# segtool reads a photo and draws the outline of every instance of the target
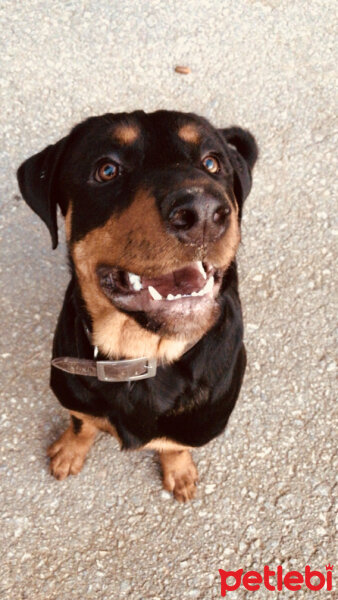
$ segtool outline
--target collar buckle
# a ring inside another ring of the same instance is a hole
[[[142,358],[131,359],[116,361],[96,361],[97,373],[97,377],[100,381],[111,382],[134,381],[154,377],[156,374],[157,366],[157,362],[156,358],[140,357]]]

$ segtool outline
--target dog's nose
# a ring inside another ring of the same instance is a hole
[[[199,190],[195,191],[181,190],[165,200],[162,212],[169,229],[182,243],[197,245],[213,242],[219,239],[225,231],[231,210],[229,204],[223,199],[219,199],[214,196]]]

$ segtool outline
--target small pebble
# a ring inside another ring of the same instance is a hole
[[[179,66],[179,65],[175,67],[175,72],[181,74],[189,74],[190,72],[190,68],[186,66]]]

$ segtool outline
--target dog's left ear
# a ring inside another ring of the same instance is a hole
[[[234,191],[239,207],[241,215],[242,206],[251,189],[252,183],[252,171],[255,163],[258,157],[258,147],[254,137],[250,132],[239,127],[232,127],[219,130],[219,132],[225,141],[227,145],[229,156],[234,172]]]
[[[54,145],[50,145],[42,151],[26,160],[18,169],[17,175],[20,191],[24,199],[30,207],[46,224],[50,232],[52,240],[52,248],[55,249],[58,243],[57,222],[57,205],[61,200],[58,193],[57,175],[63,153],[67,143],[68,135]]]

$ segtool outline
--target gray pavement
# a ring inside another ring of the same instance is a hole
[[[4,0],[1,5],[3,29],[0,70],[4,76],[1,115],[4,138],[1,151],[1,374],[2,408],[0,413],[1,539],[0,598],[7,600],[107,600],[128,598],[148,600],[209,599],[220,598],[219,568],[263,571],[265,565],[304,572],[305,564],[324,572],[327,562],[335,563],[334,455],[337,442],[334,340],[337,310],[336,266],[338,225],[333,216],[337,212],[336,66],[334,39],[336,3],[332,0],[266,0],[117,2],[113,0],[52,2]],[[254,187],[245,207],[240,262],[241,294],[244,308],[249,365],[241,395],[225,434],[194,454],[200,475],[198,499],[182,507],[161,489],[159,469],[151,452],[122,454],[110,436],[99,436],[80,475],[58,483],[49,475],[46,448],[66,427],[67,416],[47,387],[52,336],[67,279],[64,243],[52,254],[47,229],[19,198],[14,171],[23,159],[64,135],[72,125],[91,114],[136,109],[166,108],[199,112],[218,125],[239,124],[255,132],[262,155],[255,171]],[[294,598],[334,598],[325,591],[312,592],[303,587]],[[290,592],[271,592],[262,587],[254,598],[289,598]],[[243,587],[226,595],[236,600],[253,597]],[[190,66],[190,76],[174,73],[176,63]]]

